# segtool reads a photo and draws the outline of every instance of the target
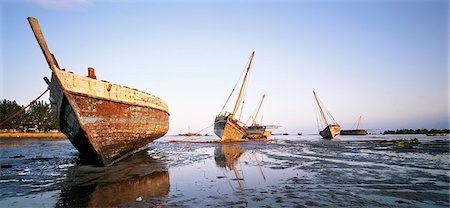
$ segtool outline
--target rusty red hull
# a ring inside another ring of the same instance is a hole
[[[114,100],[81,92],[75,92],[63,87],[65,83],[60,83],[61,77],[59,78],[54,73],[50,86],[50,99],[55,113],[60,122],[61,131],[65,134],[74,146],[81,154],[90,158],[97,159],[105,166],[109,165],[151,142],[163,136],[167,133],[169,124],[169,113],[163,108],[156,108],[129,102]],[[88,81],[100,82],[96,80],[90,80]],[[79,85],[80,80],[76,81]],[[120,87],[116,90],[122,90]],[[75,75],[75,78],[80,77]]]
[[[74,111],[79,117],[78,121],[86,137],[75,137],[81,133],[70,133],[66,134],[76,148],[81,152],[90,155],[97,155],[104,165],[109,165],[119,158],[140,148],[152,141],[165,135],[168,130],[168,113],[161,110],[146,107],[136,106],[99,99],[81,95],[68,94],[67,99],[72,105]],[[64,126],[62,129],[71,129]],[[69,135],[75,135],[74,137]]]

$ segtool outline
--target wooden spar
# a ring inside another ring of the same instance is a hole
[[[329,124],[323,111],[322,106],[321,106],[316,94],[314,90],[313,93],[315,97],[315,99],[318,105],[321,115],[327,126],[329,125]]]
[[[360,116],[357,122],[356,130],[357,129],[359,129],[360,121],[361,123],[362,116]]]
[[[352,127],[352,128],[357,130],[358,128],[359,130],[360,121],[361,123],[362,116],[360,116],[356,121]],[[356,129],[355,127],[356,125]]]
[[[53,70],[53,67],[51,66],[55,65],[58,69],[59,68],[57,63],[53,55],[49,50],[47,44],[43,35],[37,19],[36,19],[33,17],[29,17],[27,18],[35,36],[49,66],[49,68]]]
[[[253,58],[255,53],[255,51],[253,51],[251,57],[246,73],[244,77],[244,79],[241,87],[240,90],[235,106],[233,112],[230,117],[232,120],[239,106],[240,100],[242,95],[243,89],[244,88],[248,73],[251,67]]]
[[[256,124],[256,120],[257,116],[258,115],[263,102],[265,97],[265,94],[264,94],[261,100],[255,115],[253,119],[253,121],[252,125],[255,125]]]
[[[235,166],[234,162],[234,160],[231,164],[233,170],[235,174],[236,178],[238,182],[239,187],[242,188],[243,188],[243,184],[241,182],[239,175]]]

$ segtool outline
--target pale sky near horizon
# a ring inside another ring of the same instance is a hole
[[[1,1],[1,99],[17,100],[21,105],[25,105],[47,88],[41,77],[50,76],[50,71],[30,28],[26,18],[31,15],[38,19],[50,49],[55,55],[61,67],[81,75],[87,75],[87,67],[94,67],[98,78],[144,91],[155,95],[168,102],[170,114],[170,125],[169,134],[199,130],[212,124],[243,69],[252,51],[256,51],[254,62],[250,75],[242,120],[245,121],[254,110],[262,95],[266,94],[264,109],[264,124],[282,125],[276,132],[302,133],[317,133],[316,112],[312,90],[316,92],[327,108],[344,129],[349,129],[361,114],[363,127],[377,130],[407,128],[449,128],[449,72],[449,0],[426,0],[404,1],[379,0],[356,1],[345,0],[253,1],[131,1],[113,0],[109,1],[73,0],[66,1],[46,0]],[[232,111],[230,104],[226,109]]]

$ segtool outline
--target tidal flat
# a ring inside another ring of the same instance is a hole
[[[147,145],[145,149],[109,167],[99,167],[91,164],[81,157],[68,140],[36,139],[0,139],[0,207],[150,207],[154,206],[173,207],[206,207],[210,206],[233,207],[431,207],[450,207],[450,172],[449,137],[433,137],[422,135],[387,135],[341,136],[333,140],[325,140],[316,135],[272,136],[269,142],[212,143],[198,143],[198,141],[218,140],[215,136],[203,137],[192,137],[166,136]],[[410,139],[417,138],[421,144],[401,145],[379,142],[383,140]],[[196,142],[170,142],[174,140],[187,140]]]

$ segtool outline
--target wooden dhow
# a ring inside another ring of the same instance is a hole
[[[256,121],[256,120],[258,116],[265,98],[265,95],[263,95],[255,113],[255,115],[251,116],[252,122],[253,123],[249,126],[244,127],[246,128],[247,138],[250,139],[266,139],[271,136],[272,132],[270,131],[266,131],[267,127],[267,126],[262,125],[262,120],[260,125]]]
[[[169,124],[169,114],[167,104],[159,98],[144,92],[104,81],[97,80],[94,69],[89,67],[87,77],[78,75],[60,68],[54,56],[49,50],[37,20],[30,16],[28,20],[40,47],[52,72],[51,81],[45,79],[50,89],[50,100],[55,117],[59,120],[60,129],[67,137],[73,145],[82,155],[99,160],[103,165],[107,166],[124,157],[167,133]]]
[[[245,74],[239,93],[237,100],[232,113],[225,112],[225,113],[217,115],[214,122],[214,133],[219,137],[221,142],[228,142],[239,141],[247,136],[246,130],[242,123],[237,119],[234,118],[240,103],[242,96],[244,87],[247,79],[248,73],[251,67],[253,59],[255,52],[253,51],[251,55],[249,63],[247,68]]]
[[[319,130],[319,134],[323,137],[321,138],[329,139],[333,139],[336,135],[340,134],[340,126],[333,118],[329,112],[327,112],[327,116],[325,113],[323,109],[324,108],[319,101],[319,100],[314,90],[313,92],[320,114],[320,118],[321,122],[320,123],[322,126],[323,130]],[[328,116],[330,120],[330,123],[327,118]]]

